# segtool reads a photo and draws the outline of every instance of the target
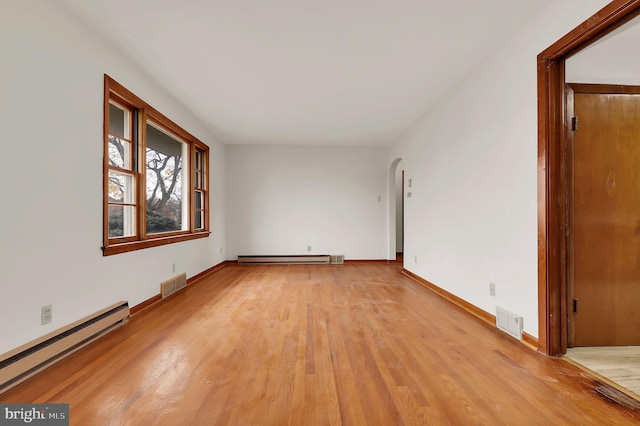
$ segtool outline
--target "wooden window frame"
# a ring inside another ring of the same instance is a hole
[[[210,162],[209,147],[113,79],[105,74],[104,78],[103,165],[103,255],[106,256],[206,237],[210,236],[209,203],[209,172]],[[188,144],[188,166],[187,181],[182,183],[183,190],[190,194],[188,204],[185,208],[189,211],[188,229],[178,231],[155,234],[146,234],[146,165],[145,161],[146,143],[146,127],[148,122],[158,125],[176,136],[184,143]],[[127,108],[132,112],[130,135],[133,145],[133,152],[131,170],[123,170],[134,176],[136,212],[135,235],[115,238],[109,238],[109,201],[108,197],[109,171],[123,171],[109,165],[109,106],[111,101]],[[196,190],[202,193],[202,202],[203,222],[201,228],[195,230],[195,194]],[[202,187],[196,188],[195,175],[195,163],[196,151],[201,152],[201,159],[203,179]]]
[[[190,168],[194,182],[192,186],[192,199],[193,203],[192,214],[192,229],[196,231],[208,229],[208,211],[209,199],[207,187],[208,176],[208,152],[203,149],[199,146],[195,146],[195,150],[192,150],[191,166]],[[201,226],[197,229],[195,222],[196,214],[201,214]],[[201,193],[201,204],[199,208],[197,207],[195,202],[197,193]],[[200,158],[197,162],[198,152],[200,154]]]

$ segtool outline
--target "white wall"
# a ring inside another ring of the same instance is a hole
[[[551,3],[543,15],[535,17],[502,47],[477,67],[475,71],[449,92],[431,112],[415,126],[407,137],[391,150],[389,160],[402,157],[405,168],[405,179],[413,179],[412,198],[405,198],[405,268],[494,315],[496,304],[524,316],[524,330],[534,336],[538,336],[537,297],[537,95],[536,56],[606,4],[603,0],[564,0]],[[496,284],[496,297],[489,296],[489,282]]]
[[[387,148],[341,147],[315,147],[228,145],[226,149],[227,183],[227,259],[234,259],[239,255],[344,254],[346,259],[387,259]],[[307,245],[313,248],[307,253]]]
[[[224,179],[224,147],[178,103],[101,40],[94,37],[63,10],[59,3],[45,0],[4,0],[0,17],[0,124],[3,156],[0,177],[3,187],[2,213],[0,223],[0,354],[121,300],[126,300],[133,306],[159,293],[159,283],[173,275],[172,264],[176,263],[176,273],[184,272],[192,276],[224,260]],[[208,238],[106,257],[102,257],[102,166],[103,76],[105,72],[210,146],[212,155],[211,174],[213,235]],[[40,307],[47,304],[53,304],[53,322],[45,326],[40,326]]]
[[[0,123],[3,140],[3,164],[0,170],[4,193],[0,226],[0,354],[122,299],[134,305],[158,293],[159,282],[171,276],[171,265],[190,276],[237,254],[305,254],[309,244],[313,253],[342,253],[352,259],[383,259],[389,255],[389,193],[390,159],[403,158],[406,177],[413,179],[412,198],[405,199],[405,267],[492,314],[497,304],[525,316],[525,331],[537,337],[536,55],[608,2],[601,0],[557,0],[548,7],[555,17],[536,17],[454,89],[394,149],[366,148],[312,148],[233,146],[224,147],[176,101],[114,50],[67,15],[57,3],[44,0],[4,0],[0,17]],[[102,257],[102,104],[103,74],[107,73],[210,146],[212,155],[212,237],[109,257]],[[53,323],[40,326],[40,306],[53,303]],[[489,297],[489,281],[496,283],[497,297]]]
[[[634,54],[640,41],[640,18],[637,17],[600,40],[569,58],[566,62],[566,81],[573,83],[594,83],[611,84],[640,85],[640,55]]]

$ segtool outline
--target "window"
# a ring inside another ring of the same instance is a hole
[[[104,143],[104,221],[103,254],[109,255],[197,238],[209,236],[208,193],[208,177],[209,151],[208,147],[105,74]]]

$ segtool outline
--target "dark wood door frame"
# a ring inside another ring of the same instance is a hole
[[[538,348],[540,352],[553,356],[566,353],[567,341],[567,264],[566,251],[567,215],[565,131],[567,123],[565,99],[565,60],[582,49],[640,14],[640,0],[615,0],[538,55],[537,62],[538,85],[538,307],[539,330],[538,335]]]

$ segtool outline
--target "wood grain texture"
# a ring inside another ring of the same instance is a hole
[[[173,296],[167,303],[158,303],[138,313],[128,324],[30,380],[0,396],[0,402],[69,402],[72,425],[276,425],[565,424],[638,424],[640,414],[593,393],[597,380],[560,359],[545,357],[453,305],[403,274],[398,263],[372,263],[336,265],[228,265]]]
[[[467,312],[471,315],[485,322],[491,326],[496,326],[497,321],[495,316],[462,299],[421,277],[403,268],[402,273],[408,276],[428,288],[448,301],[459,307]],[[534,349],[538,348],[539,343],[537,338],[523,331],[522,342],[528,346]]]
[[[523,342],[524,343],[532,348],[537,349],[539,345],[539,342],[537,338],[531,335],[526,332],[523,332],[522,340]]]
[[[223,261],[191,277],[187,278],[187,284],[190,285],[194,284],[204,278],[218,270],[224,267],[229,264],[236,263],[238,262],[227,261]]]
[[[204,278],[208,275],[213,273],[218,270],[226,266],[230,262],[226,261],[217,264],[187,279],[187,285],[191,285],[195,284]],[[134,306],[130,309],[130,313],[132,316],[149,307],[163,300],[161,294],[157,294],[152,297]]]
[[[161,294],[158,294],[136,305],[130,309],[130,315],[132,316],[137,314],[143,310],[161,301],[163,299],[162,298]]]
[[[640,12],[640,0],[613,0],[602,9],[542,52],[537,56],[538,94],[538,279],[539,333],[539,351],[551,355],[558,355],[566,352],[567,342],[566,298],[567,294],[566,271],[566,247],[563,236],[566,232],[564,191],[566,175],[566,159],[564,155],[564,133],[567,126],[564,105],[564,73],[565,59],[637,16]]]
[[[579,125],[574,134],[573,190],[572,233],[569,241],[573,243],[573,256],[568,257],[573,264],[574,292],[578,305],[577,312],[571,316],[575,323],[574,346],[640,345],[640,265],[638,261],[640,251],[640,150],[640,94],[615,94],[592,92],[582,93],[580,87],[574,87],[574,106]],[[629,91],[640,89],[629,87]]]
[[[495,326],[496,324],[496,316],[489,313],[483,310],[461,298],[451,293],[423,278],[405,269],[403,269],[402,273],[412,278],[432,291],[441,296],[445,299],[463,309],[472,315],[484,321],[490,325]]]

